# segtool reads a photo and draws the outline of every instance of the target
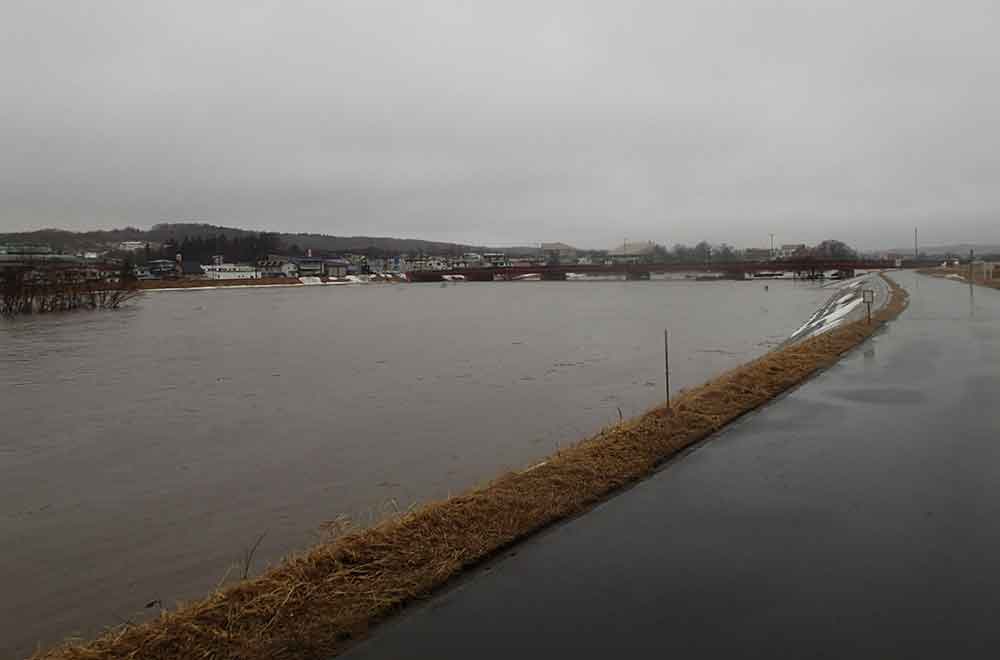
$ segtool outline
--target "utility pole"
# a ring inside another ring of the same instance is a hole
[[[770,238],[770,257],[773,261],[774,257],[774,235],[775,234],[771,233],[769,234]]]
[[[969,255],[969,272],[968,277],[971,287],[974,281],[973,267],[974,257],[974,250],[970,248]]]
[[[917,260],[919,256],[918,247],[918,230],[916,226],[914,229],[914,260]]]

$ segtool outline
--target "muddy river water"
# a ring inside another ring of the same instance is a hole
[[[831,293],[812,282],[605,281],[387,285],[155,292],[121,311],[42,316],[0,322],[0,585],[0,656],[15,657],[75,634],[91,636],[107,626],[138,620],[159,606],[197,597],[229,578],[244,549],[264,533],[252,572],[319,539],[319,525],[344,513],[363,524],[389,512],[457,491],[533,462],[623,416],[634,416],[663,399],[663,330],[670,328],[672,389],[694,386],[773,347],[801,325]]]

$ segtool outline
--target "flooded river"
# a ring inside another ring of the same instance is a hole
[[[281,288],[150,293],[127,310],[0,321],[0,585],[0,656],[19,656],[73,634],[90,636],[107,626],[140,619],[154,600],[167,605],[202,595],[219,583],[257,537],[264,533],[253,571],[317,540],[320,524],[344,513],[364,523],[395,509],[457,492],[508,470],[525,466],[623,416],[635,415],[663,399],[663,329],[670,328],[672,387],[689,387],[762,353],[790,335],[829,295],[815,283],[763,282],[607,281]]]

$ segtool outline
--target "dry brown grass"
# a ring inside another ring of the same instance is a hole
[[[833,363],[906,307],[906,293],[891,281],[892,298],[870,327],[861,321],[765,356],[677,397],[669,410],[663,407],[608,429],[552,456],[548,461],[526,471],[504,475],[489,484],[441,502],[437,502],[294,556],[258,577],[221,590],[200,601],[184,605],[147,623],[113,631],[94,641],[68,644],[36,656],[50,660],[171,659],[205,659],[325,658],[336,654],[351,640],[364,635],[369,627],[413,600],[428,595],[456,575],[549,524],[584,511],[617,490],[648,475],[670,457]]]

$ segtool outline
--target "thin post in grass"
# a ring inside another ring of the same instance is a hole
[[[670,408],[670,383],[669,360],[669,332],[665,328],[664,333],[665,381],[666,404],[668,409]]]

